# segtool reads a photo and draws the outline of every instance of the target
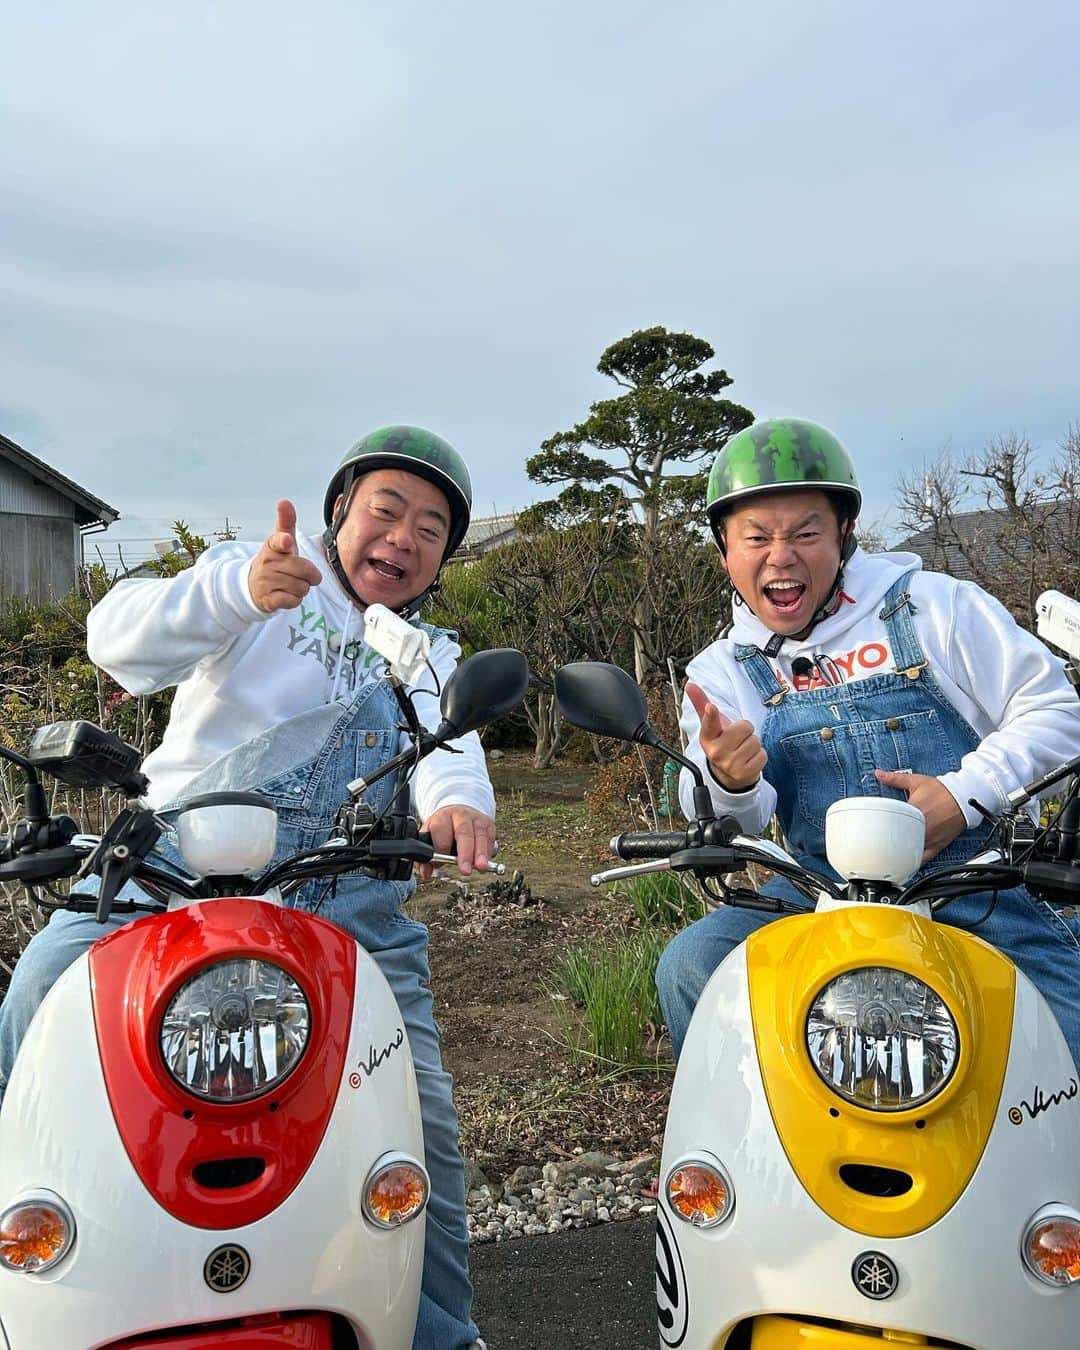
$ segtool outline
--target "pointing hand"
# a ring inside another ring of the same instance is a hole
[[[700,719],[699,740],[714,776],[721,786],[730,791],[744,791],[757,783],[769,758],[751,723],[745,720],[732,721],[717,708],[698,685],[689,681],[686,686],[686,693]]]
[[[269,536],[251,565],[248,581],[249,592],[255,605],[266,613],[298,606],[311,587],[320,583],[322,578],[319,569],[300,554],[296,538],[296,513],[294,505],[288,499],[277,502],[277,518],[274,532]]]

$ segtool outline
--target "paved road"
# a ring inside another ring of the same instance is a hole
[[[582,1350],[654,1350],[658,1344],[655,1318],[654,1271],[655,1226],[651,1216],[551,1235],[473,1246],[471,1257],[475,1294],[474,1315],[490,1350],[557,1350],[564,1346]]]

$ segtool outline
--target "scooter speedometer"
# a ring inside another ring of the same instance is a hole
[[[251,959],[232,959],[209,965],[179,988],[167,1008],[160,1028],[160,1050],[169,1072],[184,1090],[208,1102],[239,1102],[258,1097],[278,1086],[300,1061],[308,1042],[311,1022],[310,1007],[301,987],[289,973],[273,963]]]
[[[929,986],[909,973],[885,967],[868,967],[846,971],[823,987],[811,1004],[806,1024],[806,1040],[812,1064],[825,1083],[842,1098],[860,1107],[878,1111],[903,1110],[923,1104],[942,1090],[955,1070],[959,1047],[957,1026],[943,999]]]

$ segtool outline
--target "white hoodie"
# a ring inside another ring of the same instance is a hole
[[[964,757],[958,770],[939,779],[961,807],[969,827],[981,821],[968,800],[973,797],[991,811],[1005,810],[1007,794],[1080,753],[1080,701],[1063,673],[1063,665],[1038,638],[1019,627],[1001,604],[975,584],[921,569],[921,559],[910,553],[867,554],[858,549],[846,566],[840,607],[805,639],[788,638],[770,663],[780,682],[798,691],[825,683],[817,674],[793,676],[792,661],[823,656],[822,667],[847,682],[896,670],[884,623],[878,616],[885,594],[898,578],[916,568],[907,587],[916,608],[913,624],[931,673],[946,697],[980,737],[980,745]],[[735,660],[736,643],[764,648],[773,635],[746,605],[736,605],[729,637],[714,642],[688,664],[687,675],[728,718],[749,720],[759,732],[767,711],[758,692]],[[702,767],[718,814],[733,814],[747,831],[759,834],[773,814],[777,793],[765,779],[745,793],[729,793],[713,779],[698,740],[700,722],[689,700],[684,697],[681,722],[689,757]],[[692,815],[692,782],[684,770],[679,787],[683,811]]]
[[[284,721],[323,704],[348,702],[379,657],[363,643],[363,614],[344,592],[326,559],[320,540],[296,535],[301,554],[320,568],[322,583],[310,589],[298,608],[265,613],[253,603],[247,584],[251,564],[262,544],[225,541],[206,550],[191,567],[172,579],[122,580],[91,610],[86,624],[89,657],[131,694],[145,694],[178,685],[163,743],[146,758],[143,768],[151,782],[148,801],[155,808],[175,799],[188,781],[222,755]],[[414,783],[421,819],[447,804],[462,804],[494,816],[494,798],[478,736],[473,733],[453,743],[463,754],[432,754],[420,764]],[[433,641],[430,660],[442,687],[454,669],[461,648],[445,636]],[[433,730],[440,720],[438,697],[422,694],[414,700],[421,721]],[[430,673],[413,688],[434,690]]]

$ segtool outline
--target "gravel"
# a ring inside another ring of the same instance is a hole
[[[480,1243],[547,1234],[620,1221],[655,1212],[658,1159],[651,1154],[624,1161],[604,1153],[582,1153],[557,1163],[519,1167],[503,1182],[486,1176],[476,1164],[466,1164],[468,1227],[471,1242]]]

